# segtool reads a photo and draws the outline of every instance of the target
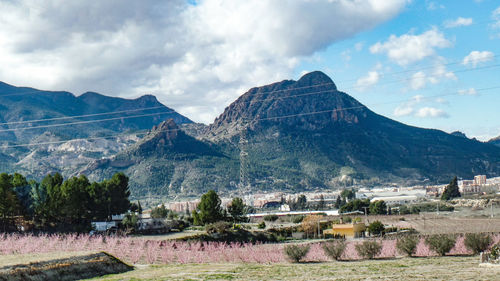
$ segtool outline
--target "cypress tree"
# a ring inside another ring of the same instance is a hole
[[[461,195],[459,191],[457,180],[457,179],[456,175],[446,187],[441,197],[441,200],[450,200],[454,198],[461,197]]]

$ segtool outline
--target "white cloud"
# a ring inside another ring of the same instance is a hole
[[[445,6],[441,4],[437,4],[436,2],[430,1],[426,1],[426,6],[427,10],[431,11],[439,9],[444,9],[445,7]]]
[[[444,26],[447,28],[453,28],[463,26],[468,26],[472,24],[473,23],[473,19],[472,18],[468,18],[458,17],[457,19],[453,20],[449,20],[444,23]]]
[[[418,72],[413,74],[410,81],[410,85],[413,90],[417,90],[422,88],[425,87],[427,78],[425,73],[421,71]]]
[[[467,89],[462,89],[458,91],[459,95],[477,95],[477,90],[476,92],[475,88],[471,88]]]
[[[492,52],[488,51],[472,51],[470,54],[465,57],[464,58],[462,63],[465,65],[471,65],[475,68],[479,63],[484,62],[492,61],[494,59],[494,55]]]
[[[449,103],[446,99],[442,98],[437,98],[435,101],[438,103],[443,104],[447,104]]]
[[[425,106],[419,105],[422,107],[417,108],[419,104],[423,104],[426,99],[423,95],[416,95],[406,102],[401,104],[395,108],[393,113],[395,117],[399,117],[410,116],[422,118],[445,118],[450,116],[443,110],[430,106]],[[443,101],[439,101],[435,100],[434,102],[443,103]],[[427,103],[431,103],[431,101],[427,99]]]
[[[414,96],[408,101],[396,107],[393,113],[395,117],[400,117],[412,115],[415,111],[414,107],[422,102],[424,98],[425,97],[421,95],[418,95]]]
[[[363,49],[364,45],[364,43],[360,42],[356,43],[354,46],[355,50],[359,52],[360,51]]]
[[[372,28],[398,14],[406,4],[407,0],[378,1],[374,0],[339,1],[321,0],[282,1],[268,0],[203,0],[191,5],[186,0],[156,1],[113,0],[107,1],[80,1],[48,0],[41,4],[31,0],[0,1],[0,77],[10,83],[54,90],[68,90],[78,94],[90,90],[117,96],[136,96],[148,93],[156,94],[161,101],[198,121],[209,122],[230,102],[250,87],[291,77],[300,61],[335,42]]]
[[[443,33],[434,28],[419,35],[410,34],[405,34],[398,37],[392,34],[385,43],[378,42],[370,47],[370,53],[377,54],[383,53],[387,55],[390,60],[402,66],[419,61],[427,57],[434,55],[436,48],[447,48],[452,46],[451,42],[444,37]]]
[[[447,70],[446,66],[443,63],[441,58],[435,64],[434,68],[431,73],[428,74],[423,71],[415,72],[409,80],[410,82],[410,88],[413,90],[418,90],[423,88],[427,86],[427,83],[436,84],[440,83],[444,80],[457,80],[456,75],[452,72]]]
[[[436,108],[432,107],[422,107],[424,108],[420,108],[415,114],[416,117],[425,118],[445,118],[450,116],[446,113],[446,112],[441,109]]]
[[[404,105],[399,105],[401,106],[396,107],[393,113],[396,117],[408,116],[414,113],[414,109],[412,106]]]
[[[379,72],[374,70],[375,71],[369,71],[366,76],[364,76],[358,79],[355,86],[361,90],[365,90],[365,89],[378,83],[380,76]]]

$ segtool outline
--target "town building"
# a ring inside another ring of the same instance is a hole
[[[324,231],[323,232],[324,235],[330,235],[335,236],[339,235],[344,236],[347,238],[356,238],[363,237],[365,236],[366,226],[364,223],[352,223],[348,224],[332,224],[332,228]]]

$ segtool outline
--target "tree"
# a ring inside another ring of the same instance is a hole
[[[457,179],[456,175],[446,187],[441,197],[441,200],[450,200],[454,198],[461,197],[461,195],[459,191],[457,180]]]
[[[349,199],[354,199],[355,197],[355,193],[354,189],[343,189],[341,193],[341,197],[344,199],[351,200]]]
[[[319,223],[322,218],[322,216],[318,215],[308,215],[302,220],[301,227],[302,231],[308,234],[315,234],[319,232]]]
[[[370,234],[378,235],[383,233],[383,232],[385,228],[384,226],[379,220],[373,222],[368,226],[368,230]]]
[[[303,195],[299,195],[295,204],[294,205],[294,209],[297,210],[303,210],[307,209],[307,200],[306,196],[302,194]]]
[[[363,242],[355,245],[355,248],[359,255],[365,258],[372,259],[379,254],[380,254],[382,248],[382,244],[375,241],[365,241]]]
[[[425,239],[425,243],[429,246],[429,248],[437,253],[442,256],[444,256],[455,246],[456,238],[453,236],[446,234],[437,234],[429,236]]]
[[[323,194],[321,194],[320,197],[318,204],[318,210],[324,210],[326,205]]]
[[[369,206],[369,210],[370,214],[387,214],[387,206],[384,200],[378,200],[377,201],[371,202]]]
[[[400,252],[406,254],[411,257],[411,256],[415,254],[419,239],[417,236],[412,235],[408,235],[402,237],[397,240],[396,247]]]
[[[339,210],[340,213],[343,213],[357,211],[364,212],[364,207],[367,207],[367,209],[370,205],[370,200],[368,199],[362,200],[358,199],[354,199],[342,206]]]
[[[336,201],[334,206],[336,209],[340,209],[342,206],[342,200],[340,196],[341,195],[337,196]]]
[[[125,174],[120,172],[113,175],[111,179],[103,182],[105,185],[106,192],[108,196],[108,216],[126,213],[130,208],[130,203],[129,199],[130,193],[128,186],[129,178]]]
[[[62,212],[64,216],[68,223],[73,224],[83,224],[87,221],[89,221],[90,209],[90,198],[88,190],[90,183],[86,176],[82,175],[79,177],[73,177],[65,181],[61,186],[61,192],[64,203],[62,207]]]
[[[487,234],[479,233],[467,233],[465,236],[464,242],[465,246],[475,254],[478,254],[487,250],[489,246],[492,242],[491,236]]]
[[[135,231],[137,227],[137,224],[139,220],[138,216],[134,213],[130,213],[130,212],[126,214],[122,222],[122,223],[127,229]]]
[[[216,222],[223,218],[220,198],[214,190],[209,190],[206,194],[202,195],[200,202],[197,208],[200,211],[197,215],[199,219],[199,224],[203,225]]]
[[[40,194],[46,193],[45,202],[40,206],[39,211],[37,215],[43,222],[50,223],[56,223],[61,220],[62,208],[65,203],[61,191],[61,186],[63,183],[63,178],[61,174],[57,173],[53,175],[47,175],[42,181],[40,185],[39,190]]]
[[[232,217],[234,222],[239,222],[246,221],[245,212],[245,205],[242,199],[238,197],[234,198],[233,198],[231,203],[228,207],[228,211],[231,216]]]
[[[152,209],[151,213],[151,217],[154,218],[167,218],[168,214],[169,216],[169,211],[165,206],[163,203],[161,206],[157,207]]]
[[[18,214],[20,210],[19,202],[16,194],[14,190],[13,181],[12,183],[13,178],[10,174],[2,173],[0,176],[0,216],[2,221],[3,231],[5,232],[7,227],[14,215]]]

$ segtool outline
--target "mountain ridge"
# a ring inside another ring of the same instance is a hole
[[[200,155],[190,160],[170,160],[154,153],[157,149],[141,152],[135,149],[134,154],[143,157],[133,167],[149,178],[159,175],[154,183],[142,180],[138,181],[132,176],[131,181],[135,195],[140,195],[142,186],[152,185],[161,194],[175,195],[184,194],[199,194],[213,188],[222,192],[246,191],[249,185],[253,192],[272,190],[299,192],[306,190],[338,188],[353,184],[372,186],[392,182],[404,184],[448,182],[455,175],[470,177],[476,174],[500,175],[500,148],[474,140],[449,134],[440,130],[413,127],[377,114],[347,94],[338,90],[334,82],[322,72],[313,72],[305,75],[297,81],[286,80],[250,89],[232,103],[208,126],[200,128],[201,132],[193,134],[197,139],[220,152],[223,157]],[[179,159],[186,159],[186,155],[174,145],[168,148]],[[101,171],[118,171],[108,167],[100,167]],[[93,176],[102,173],[86,170]],[[131,174],[134,169],[126,167]],[[165,168],[171,164],[176,167]],[[243,182],[239,181],[243,174]]]

